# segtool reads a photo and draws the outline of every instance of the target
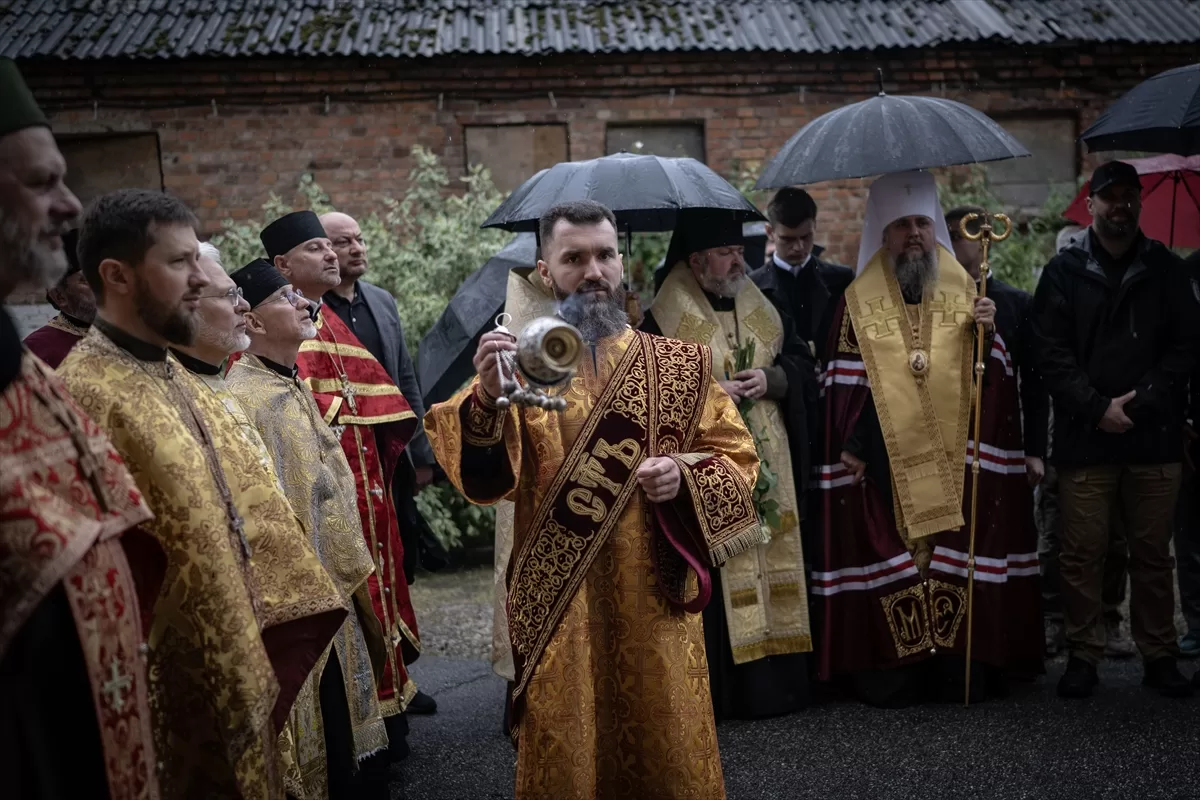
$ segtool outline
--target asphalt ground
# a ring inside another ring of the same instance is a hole
[[[964,709],[957,705],[931,705],[901,710],[881,710],[846,701],[830,702],[787,717],[754,722],[728,721],[717,727],[728,798],[949,798],[1136,798],[1200,798],[1200,700],[1169,700],[1141,687],[1140,660],[1110,661],[1101,666],[1102,686],[1090,701],[1063,701],[1055,695],[1055,684],[1065,665],[1062,658],[1048,664],[1048,674],[1032,684],[1015,685],[1009,697]],[[413,595],[420,613],[429,611],[430,632],[441,631],[444,656],[428,651],[410,668],[416,682],[439,702],[438,714],[410,719],[410,758],[393,767],[392,798],[411,800],[462,800],[512,798],[515,750],[501,731],[505,685],[482,656],[479,630],[488,608],[485,576],[446,578],[447,602],[433,604],[446,594],[428,583]],[[466,644],[446,644],[455,629],[466,632]],[[1184,663],[1183,670],[1189,676],[1196,666]]]

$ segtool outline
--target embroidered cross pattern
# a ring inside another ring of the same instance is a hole
[[[121,673],[119,659],[114,654],[110,663],[110,679],[103,684],[102,691],[108,698],[110,705],[118,712],[123,711],[125,700],[123,694],[131,689],[132,679],[128,676]]]
[[[878,340],[895,334],[900,331],[901,322],[894,305],[887,307],[888,298],[878,297],[867,301],[869,314],[862,318],[862,335]],[[873,328],[874,332],[869,331]]]
[[[970,315],[967,311],[967,299],[964,295],[955,293],[952,297],[944,291],[937,291],[938,299],[930,302],[929,307],[931,314],[936,314],[940,316],[939,327],[955,327],[970,321]]]

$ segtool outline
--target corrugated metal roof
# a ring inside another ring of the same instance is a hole
[[[419,57],[460,54],[538,55],[571,52],[752,51],[807,53],[914,47],[993,40],[1021,44],[1080,42],[1190,43],[1200,41],[1200,0],[696,0],[0,0],[0,54],[11,57],[65,59],[320,56]]]

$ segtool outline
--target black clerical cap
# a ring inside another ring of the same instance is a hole
[[[257,259],[234,272],[230,276],[238,287],[242,288],[243,296],[252,309],[256,307],[281,288],[290,284],[285,277],[275,268],[273,264],[265,259]]]
[[[12,59],[0,59],[0,137],[31,127],[40,126],[48,126],[48,121],[35,100],[16,65]]]
[[[733,246],[744,246],[743,224],[737,212],[713,209],[698,209],[680,211],[662,268],[655,275],[655,292],[675,264],[694,253],[718,247]]]
[[[297,246],[316,238],[328,238],[316,214],[309,209],[290,213],[276,220],[261,231],[260,239],[266,250],[268,258],[273,261],[276,256],[284,255]]]

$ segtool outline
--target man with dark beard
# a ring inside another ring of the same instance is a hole
[[[856,276],[835,313],[827,350],[833,354],[824,378],[826,441],[818,474],[824,509],[823,527],[811,582],[820,637],[817,646],[820,676],[845,680],[856,694],[869,703],[895,708],[929,699],[962,701],[968,601],[974,604],[972,701],[984,699],[1008,672],[1035,673],[1041,669],[1042,644],[1031,494],[1025,480],[1015,382],[992,342],[996,307],[991,298],[977,298],[973,280],[956,261],[932,176],[921,171],[885,176],[871,186]],[[967,596],[968,520],[971,514],[970,469],[975,334],[977,322],[987,330],[976,537],[975,589]]]
[[[94,295],[79,267],[76,251],[78,233],[73,231],[63,235],[63,248],[69,264],[66,274],[46,293],[46,299],[58,313],[45,325],[29,334],[24,340],[25,347],[53,368],[58,366],[66,355],[86,334],[95,315],[96,308]]]
[[[1140,232],[1141,182],[1134,167],[1114,160],[1098,167],[1092,177],[1087,205],[1094,221],[1089,229],[1047,264],[1034,297],[1034,320],[1040,368],[1054,404],[1053,461],[1058,471],[1062,524],[1059,563],[1069,663],[1057,689],[1063,698],[1088,698],[1098,682],[1096,665],[1103,656],[1106,639],[1102,602],[1104,566],[1113,515],[1122,521],[1129,551],[1130,619],[1133,638],[1145,663],[1144,684],[1171,698],[1189,696],[1193,690],[1177,669],[1170,539],[1182,468],[1188,382],[1196,362],[1195,316],[1200,312],[1200,285],[1173,253]]]
[[[162,552],[139,527],[152,518],[145,499],[107,437],[74,401],[53,371],[22,347],[10,316],[0,307],[0,562],[0,765],[6,796],[47,800],[88,797],[116,797],[145,800],[159,796],[144,647],[144,616],[153,606],[162,574]],[[0,58],[0,302],[18,286],[53,287],[68,268],[62,237],[81,213],[79,202],[64,182],[67,166],[44,117],[12,61]]]
[[[795,336],[792,320],[778,311],[746,276],[741,222],[729,213],[707,212],[682,215],[667,255],[668,272],[642,325],[644,331],[709,346],[719,367],[718,382],[736,404],[755,438],[761,466],[754,498],[767,541],[734,557],[713,573],[715,599],[704,609],[704,630],[716,718],[760,718],[792,712],[809,703],[807,654],[812,648],[800,521],[802,515],[795,470],[808,470],[804,382],[812,382],[816,364],[806,344]]]
[[[500,331],[483,334],[473,362],[479,377],[448,401],[431,408],[425,426],[437,459],[454,485],[472,502],[490,504],[507,497],[515,502],[514,547],[509,569],[508,624],[515,664],[511,719],[517,744],[516,798],[724,797],[699,612],[712,594],[707,571],[763,541],[751,491],[759,469],[753,442],[727,394],[714,381],[711,353],[705,346],[635,332],[628,327],[614,215],[601,204],[585,201],[556,205],[541,218],[539,276],[559,301],[559,314],[587,339],[579,370],[563,393],[568,405],[562,414],[535,407],[500,408],[499,354],[516,349],[512,337]]]
[[[112,439],[150,505],[155,519],[141,524],[166,551],[167,571],[150,620],[147,654],[159,779],[166,795],[200,797],[278,796],[283,790],[276,764],[276,733],[271,716],[281,690],[261,630],[262,597],[251,568],[253,521],[245,519],[234,501],[244,476],[227,473],[218,452],[224,432],[204,413],[180,365],[168,353],[168,344],[187,345],[193,341],[199,304],[211,281],[200,266],[195,216],[181,202],[165,193],[124,189],[98,198],[88,210],[80,234],[80,265],[98,299],[97,316],[90,331],[61,364],[59,372],[74,397]]]

